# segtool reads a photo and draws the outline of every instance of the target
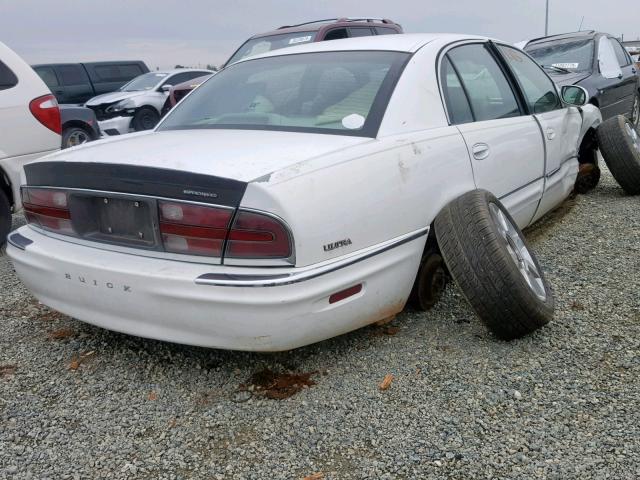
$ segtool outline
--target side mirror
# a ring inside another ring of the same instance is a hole
[[[160,89],[160,91],[167,93],[169,93],[173,85],[165,84]]]
[[[588,93],[586,89],[582,87],[574,85],[566,85],[561,87],[561,96],[564,103],[568,105],[575,106],[584,106],[588,101]]]

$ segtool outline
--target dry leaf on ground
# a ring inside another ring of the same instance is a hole
[[[387,374],[379,385],[379,389],[383,391],[387,390],[390,387],[394,377],[392,374]]]

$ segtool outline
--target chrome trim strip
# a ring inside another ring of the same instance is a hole
[[[297,269],[290,273],[277,272],[272,274],[230,274],[214,273],[204,274],[195,279],[195,283],[199,285],[234,287],[268,287],[288,285],[313,279],[325,274],[345,268],[417,239],[428,234],[430,227],[427,226],[418,230],[371,247],[366,248],[340,258],[336,260]]]
[[[33,243],[34,241],[18,233],[14,233],[9,235],[7,239],[8,243],[17,248],[24,251],[26,247]]]

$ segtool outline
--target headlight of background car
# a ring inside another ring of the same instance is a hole
[[[125,99],[107,107],[105,110],[109,113],[114,113],[123,112],[127,110],[135,108],[133,104],[129,99]]]

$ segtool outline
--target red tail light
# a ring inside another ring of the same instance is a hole
[[[34,117],[45,126],[56,133],[61,134],[62,130],[60,113],[57,101],[53,95],[49,94],[35,99],[30,102],[29,108]]]
[[[75,234],[72,226],[68,206],[68,195],[66,191],[60,190],[33,188],[22,188],[22,200],[26,218],[28,222],[58,233],[69,234]]]
[[[277,258],[287,258],[291,256],[291,242],[287,228],[276,218],[262,214],[240,210],[230,231],[225,252],[225,258],[242,258],[251,259],[266,258],[270,259]]]
[[[224,243],[233,211],[219,208],[174,202],[159,201],[160,229],[165,250],[169,252],[200,255],[221,256]]]

